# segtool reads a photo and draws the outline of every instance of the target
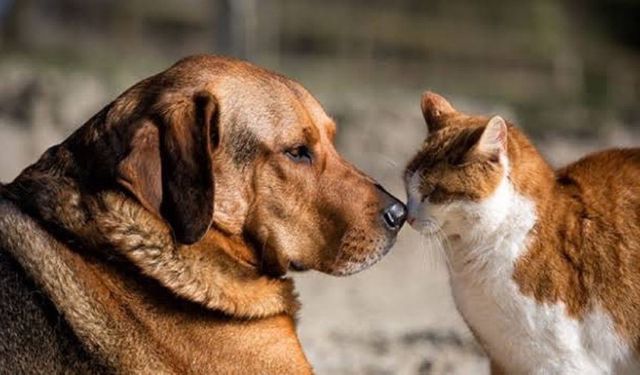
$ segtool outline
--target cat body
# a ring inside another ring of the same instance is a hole
[[[522,133],[499,117],[488,118],[464,115],[454,110],[448,102],[436,94],[426,93],[421,104],[430,132],[423,148],[409,164],[405,176],[409,201],[409,223],[426,236],[443,239],[449,267],[452,292],[458,309],[491,359],[494,372],[512,374],[612,374],[639,373],[636,360],[640,342],[640,149],[612,150],[591,155],[558,171],[553,171]]]

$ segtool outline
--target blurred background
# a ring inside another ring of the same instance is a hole
[[[49,146],[60,141],[128,86],[165,68],[183,56],[196,53],[226,54],[246,59],[297,79],[315,95],[339,124],[337,146],[344,155],[399,196],[405,197],[400,177],[405,164],[426,134],[418,105],[421,92],[427,88],[445,95],[461,110],[501,114],[525,129],[552,163],[559,166],[599,147],[640,145],[640,0],[587,1],[429,0],[125,0],[0,0],[0,181],[10,181]],[[401,234],[396,247],[383,261],[359,275],[341,279],[313,273],[296,276],[303,306],[299,330],[307,355],[319,374],[488,374],[487,360],[466,329],[451,300],[443,259],[407,227]]]

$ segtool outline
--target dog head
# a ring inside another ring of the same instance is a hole
[[[93,120],[92,130],[73,138],[75,142],[92,143],[98,159],[114,159],[113,179],[145,207],[170,225],[178,242],[184,244],[196,243],[212,227],[231,236],[241,236],[255,248],[255,264],[268,274],[279,277],[292,268],[298,270],[313,269],[336,275],[345,275],[360,271],[380,259],[391,247],[406,215],[405,207],[370,178],[342,159],[332,144],[336,127],[317,101],[299,84],[286,78],[241,61],[208,56],[197,56],[182,60],[167,70],[132,87]],[[99,166],[86,165],[89,170]]]

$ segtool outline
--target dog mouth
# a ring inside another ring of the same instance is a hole
[[[373,253],[366,257],[365,258],[351,259],[341,262],[341,265],[330,272],[331,275],[336,276],[349,276],[363,271],[371,267],[378,262],[388,253],[389,249],[384,249],[384,250]]]
[[[391,250],[396,240],[396,236],[381,236],[376,238],[365,238],[357,242],[344,242],[335,260],[334,260],[327,273],[336,276],[347,276],[355,274],[370,268],[384,258]]]
[[[333,276],[348,276],[363,271],[377,263],[390,252],[395,242],[396,236],[392,238],[387,238],[366,240],[356,243],[343,243],[336,257],[332,260],[328,262],[323,262],[324,266],[316,267],[307,265],[300,261],[294,260],[290,260],[288,264],[288,270],[295,272],[305,272],[313,269]],[[372,246],[370,249],[367,245]]]
[[[289,269],[295,272],[304,272],[309,270],[310,268],[306,266],[299,262],[295,261],[290,261],[289,265]]]

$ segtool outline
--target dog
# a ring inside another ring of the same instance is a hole
[[[372,179],[341,158],[332,144],[337,128],[314,97],[295,81],[240,60],[202,55],[185,58],[163,72],[139,82],[117,98],[60,144],[52,147],[10,183],[0,187],[0,368],[7,373],[142,373],[307,374],[312,372],[296,334],[295,317],[299,306],[288,271],[315,270],[334,275],[350,275],[371,266],[389,251],[406,217],[406,207]]]

